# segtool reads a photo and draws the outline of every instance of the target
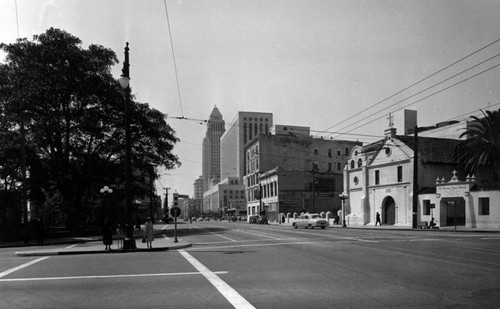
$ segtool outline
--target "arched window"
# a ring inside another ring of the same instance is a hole
[[[354,169],[355,165],[354,160],[352,160],[350,166],[351,169]]]
[[[358,168],[362,167],[362,160],[360,157],[358,160]]]

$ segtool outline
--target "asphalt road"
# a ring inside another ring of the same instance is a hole
[[[40,257],[18,257],[13,254],[17,249],[10,248],[0,249],[0,308],[423,308],[500,308],[500,233],[490,233],[344,229],[340,228],[316,229],[294,229],[290,226],[276,225],[256,225],[210,221],[179,225],[178,237],[191,242],[193,247],[179,251]],[[174,237],[170,225],[166,235]]]

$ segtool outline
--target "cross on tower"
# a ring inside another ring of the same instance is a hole
[[[389,115],[387,119],[389,120],[389,128],[393,128],[394,124],[393,120],[394,118],[390,112]]]

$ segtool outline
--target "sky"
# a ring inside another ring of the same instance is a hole
[[[309,126],[313,135],[329,138],[357,140],[368,143],[381,139],[388,124],[389,112],[394,116],[394,126],[402,133],[403,108],[418,110],[418,126],[429,126],[444,121],[466,118],[479,113],[479,109],[498,109],[500,101],[500,41],[500,1],[494,0],[156,0],[109,0],[105,1],[75,0],[1,0],[0,5],[0,43],[14,43],[17,37],[32,39],[50,27],[61,28],[82,40],[82,48],[96,43],[113,50],[121,62],[112,69],[118,79],[121,73],[125,41],[130,43],[130,71],[132,91],[138,101],[148,103],[154,108],[168,115],[167,121],[180,139],[173,152],[179,156],[182,166],[165,172],[157,183],[158,194],[163,194],[166,187],[181,194],[193,195],[193,183],[202,173],[202,141],[207,129],[205,122],[215,105],[221,111],[227,127],[239,111],[272,112],[275,124]]]

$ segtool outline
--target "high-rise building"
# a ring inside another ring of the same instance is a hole
[[[232,177],[238,177],[240,182],[241,182],[245,173],[244,150],[244,146],[260,134],[268,134],[273,124],[273,117],[272,113],[256,112],[248,112],[240,111],[235,117],[224,134],[221,136],[221,164],[220,175],[221,179]]]
[[[207,125],[206,137],[203,139],[202,152],[202,167],[203,191],[207,191],[210,186],[210,183],[214,182],[216,183],[220,181],[221,177],[220,173],[221,151],[220,143],[221,137],[225,131],[225,123],[220,112],[215,105],[210,115]]]

